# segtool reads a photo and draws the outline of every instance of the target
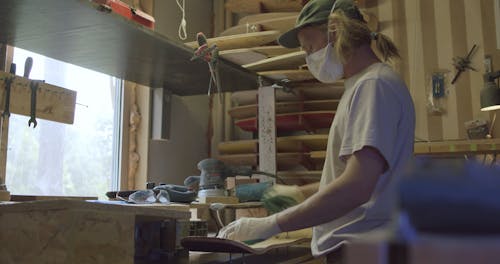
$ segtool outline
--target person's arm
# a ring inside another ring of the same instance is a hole
[[[289,208],[277,214],[277,223],[282,232],[296,230],[321,224],[328,222],[340,217],[369,200],[379,178],[387,167],[387,163],[377,149],[370,147],[365,147],[356,152],[348,158],[345,171],[341,174],[339,178],[333,181],[322,190],[314,194],[299,205]]]
[[[299,187],[300,191],[301,191],[305,198],[309,198],[310,197],[314,194],[319,190],[319,182],[316,182],[308,184],[300,186]]]

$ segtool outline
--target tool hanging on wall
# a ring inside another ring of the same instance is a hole
[[[454,84],[457,80],[458,78],[464,71],[469,70],[478,71],[470,65],[471,63],[471,58],[474,53],[475,53],[477,46],[475,43],[469,52],[466,57],[460,57],[458,56],[453,58],[453,65],[457,71],[453,79],[452,80],[451,84]]]
[[[193,61],[197,59],[201,59],[207,62],[209,67],[210,75],[208,94],[209,95],[211,94],[212,86],[215,85],[216,90],[219,94],[219,99],[222,101],[221,85],[219,76],[218,61],[218,50],[217,45],[213,45],[209,47],[205,36],[201,31],[197,35],[197,40],[199,47],[195,51],[191,61]]]
[[[30,82],[31,94],[31,111],[30,118],[28,122],[28,126],[31,127],[31,124],[33,124],[33,128],[36,128],[37,124],[36,117],[36,96],[39,84],[38,81],[32,81]]]

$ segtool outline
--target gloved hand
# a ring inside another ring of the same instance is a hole
[[[284,185],[276,184],[266,190],[263,195],[261,200],[264,206],[270,214],[274,214],[293,206],[298,204],[305,200],[304,195],[300,189],[297,185]]]
[[[239,220],[232,222],[228,225],[221,229],[217,237],[245,242],[250,242],[254,240],[260,239],[264,240],[279,233],[281,233],[281,229],[277,223],[277,218],[275,214],[270,216],[261,218],[240,218]]]

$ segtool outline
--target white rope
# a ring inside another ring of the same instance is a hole
[[[182,18],[179,27],[178,31],[178,35],[181,40],[185,40],[187,39],[187,35],[186,30],[187,22],[185,18],[185,0],[176,0],[176,2],[180,9],[182,13]],[[182,1],[182,4],[179,2]]]

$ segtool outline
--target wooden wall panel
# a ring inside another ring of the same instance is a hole
[[[395,68],[405,80],[414,99],[417,118],[416,123],[416,138],[426,140],[445,140],[466,139],[466,133],[463,122],[478,118],[489,119],[492,113],[481,113],[479,98],[480,90],[483,86],[482,76],[484,72],[483,60],[485,55],[491,55],[493,59],[493,70],[500,70],[500,50],[497,50],[495,36],[496,30],[494,14],[494,0],[471,1],[467,0],[378,0],[377,11],[381,27],[381,32],[392,38],[400,50],[403,59],[395,64]],[[446,87],[448,93],[441,103],[447,111],[441,115],[428,115],[426,106],[431,84],[431,76],[433,71],[449,71]],[[475,43],[480,46],[472,60],[472,64],[479,72],[465,72],[454,85],[450,85],[455,71],[452,62],[452,58],[458,56],[465,56]],[[500,129],[493,135],[500,136]]]

